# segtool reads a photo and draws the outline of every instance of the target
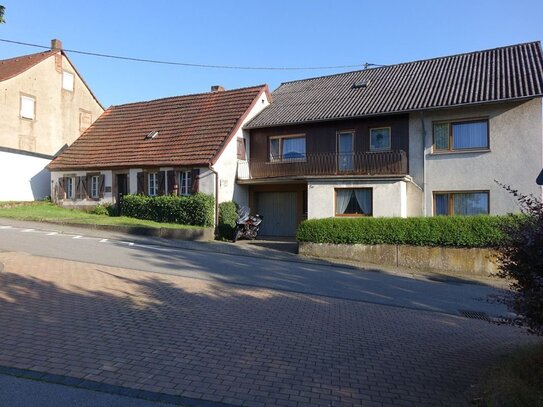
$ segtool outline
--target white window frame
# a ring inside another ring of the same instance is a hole
[[[191,176],[191,172],[190,170],[188,171],[181,171],[179,174],[179,195],[186,196],[191,195],[192,186],[191,183],[192,181]]]
[[[72,177],[65,177],[66,181],[65,190],[66,195],[66,199],[74,199],[74,178]]]
[[[391,127],[380,127],[376,128],[372,128],[369,130],[370,136],[370,151],[387,151],[391,150]],[[378,147],[374,147],[373,138],[373,133],[379,131],[386,130],[384,129],[388,130],[388,146],[379,148]]]
[[[158,194],[158,173],[156,172],[150,172],[152,173],[148,173],[148,195],[151,196],[157,196]]]
[[[72,92],[74,91],[74,86],[75,78],[74,74],[71,73],[67,71],[63,71],[62,74],[62,89]]]
[[[36,101],[34,97],[25,95],[21,95],[20,98],[20,117],[25,119],[34,120],[35,118],[35,103]]]
[[[91,178],[91,189],[90,194],[91,192],[91,198],[99,198],[99,182],[100,176],[98,175],[93,175]]]

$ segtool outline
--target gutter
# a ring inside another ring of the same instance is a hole
[[[215,228],[219,227],[218,226],[219,216],[219,175],[217,171],[215,170],[211,164],[209,164],[208,168],[215,176]]]
[[[422,184],[423,198],[423,216],[427,216],[427,204],[426,189],[427,191],[426,174],[426,132],[424,120],[424,113],[422,110],[420,113],[420,117],[422,132],[422,152],[423,156],[422,163],[422,172],[423,180]]]

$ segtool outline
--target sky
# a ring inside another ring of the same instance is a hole
[[[398,1],[336,0],[210,1],[156,0],[152,2],[136,0],[83,1],[37,0],[0,0],[6,8],[6,24],[0,25],[0,39],[49,46],[52,38],[60,39],[65,49],[138,58],[187,63],[219,65],[265,67],[317,67],[355,65],[360,67],[310,70],[238,70],[188,67],[133,62],[102,58],[67,52],[69,57],[101,103],[105,106],[208,91],[213,84],[230,89],[267,83],[271,90],[288,81],[361,69],[364,63],[386,65],[491,48],[525,42],[543,40],[543,0],[442,0]],[[0,59],[39,52],[43,49],[0,42]]]

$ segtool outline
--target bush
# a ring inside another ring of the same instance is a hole
[[[110,215],[110,211],[109,207],[112,205],[104,205],[101,204],[97,205],[89,211],[89,213],[97,215],[104,215],[108,216]]]
[[[519,315],[520,324],[527,326],[532,333],[543,335],[543,201],[533,196],[524,195],[513,189],[504,186],[504,188],[514,195],[518,200],[522,212],[525,216],[520,223],[513,225],[504,225],[501,232],[510,235],[510,240],[499,248],[500,276],[509,279],[512,291],[505,301],[510,308]]]
[[[218,234],[220,238],[231,239],[233,235],[235,228],[238,215],[237,214],[238,205],[232,201],[222,202],[219,206]]]
[[[168,195],[153,197],[138,195],[124,195],[121,208],[121,215],[140,219],[149,220],[165,223],[174,223],[187,225],[206,226],[213,226],[214,220],[214,197],[207,195],[199,193],[194,195],[185,197]]]
[[[518,216],[492,216],[483,215],[477,216],[392,218],[334,218],[307,220],[300,225],[297,232],[297,240],[304,242],[342,244],[364,244],[368,245],[383,244],[393,244],[423,246],[472,247],[497,247],[508,241],[508,235],[502,228],[507,225],[514,227],[522,217]]]

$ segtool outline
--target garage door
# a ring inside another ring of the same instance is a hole
[[[257,209],[258,213],[264,216],[260,231],[260,235],[265,236],[295,236],[297,225],[297,192],[261,192],[257,194]]]

